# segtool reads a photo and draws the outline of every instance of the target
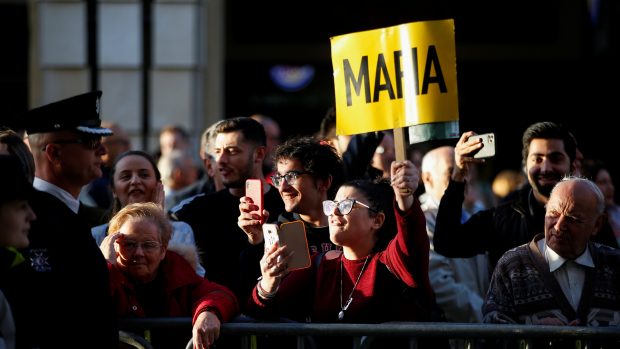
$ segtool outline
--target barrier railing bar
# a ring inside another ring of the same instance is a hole
[[[584,327],[485,324],[445,323],[418,322],[414,323],[400,323],[395,322],[376,324],[300,323],[232,322],[222,324],[221,334],[226,335],[248,335],[323,336],[407,336],[464,339],[489,338],[556,338],[579,339],[620,340],[620,327]],[[170,329],[187,328],[191,332],[191,318],[156,318],[124,319],[119,321],[119,328],[128,330],[143,329]]]

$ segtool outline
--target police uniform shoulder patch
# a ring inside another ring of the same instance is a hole
[[[48,250],[44,248],[40,249],[31,249],[29,252],[29,256],[31,263],[31,267],[37,272],[51,272],[52,268],[50,264]]]

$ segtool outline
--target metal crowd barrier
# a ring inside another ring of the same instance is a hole
[[[620,349],[620,327],[585,327],[482,324],[431,322],[393,322],[377,324],[303,323],[230,322],[222,325],[221,336],[238,336],[243,338],[242,349],[252,349],[254,345],[250,337],[260,335],[297,336],[297,349],[304,349],[308,347],[302,337],[313,336],[350,336],[356,338],[356,348],[364,349],[363,337],[383,337],[387,336],[409,337],[410,348],[417,348],[417,338],[437,338],[470,340],[485,339],[508,339],[516,341],[539,339],[551,340],[558,339],[576,340],[575,347],[585,349],[593,348],[588,344],[592,341],[616,342]],[[191,318],[160,318],[122,319],[119,324],[119,329],[138,332],[147,329],[152,331],[161,330],[186,328],[188,332],[188,338],[191,337]],[[518,347],[527,348],[527,344],[522,344]],[[187,345],[191,349],[191,342]]]

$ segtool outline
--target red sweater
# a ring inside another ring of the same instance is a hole
[[[157,279],[146,288],[136,285],[115,265],[108,263],[113,298],[117,315],[122,318],[146,317],[150,314],[156,314],[150,316],[158,316],[181,317],[192,316],[192,324],[203,310],[208,310],[214,312],[222,322],[228,321],[238,314],[239,308],[235,295],[226,287],[200,277],[183,257],[172,251],[167,251],[164,259],[159,266]]]
[[[346,311],[342,322],[355,323],[377,323],[389,321],[431,321],[431,308],[435,301],[428,275],[429,245],[424,216],[416,199],[414,205],[406,212],[400,211],[394,203],[398,231],[385,250],[370,255],[367,265],[353,294],[353,301]],[[342,256],[329,261],[324,255],[317,271],[314,259],[311,268],[291,272],[282,282],[276,296],[270,300],[264,300],[259,297],[255,288],[248,303],[248,314],[260,318],[274,318],[283,317],[298,321],[304,321],[309,319],[313,322],[339,322],[338,315],[341,309],[340,282],[340,265],[342,257],[344,274],[342,280],[342,304],[346,302],[365,261],[365,257],[359,260],[348,260]]]

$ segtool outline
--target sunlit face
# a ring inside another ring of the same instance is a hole
[[[119,267],[133,279],[139,282],[145,283],[154,280],[157,274],[157,270],[161,261],[165,258],[166,249],[162,244],[161,237],[157,226],[154,222],[147,218],[135,218],[127,221],[121,226],[120,231],[122,235],[115,244],[115,250],[117,254],[116,262]]]
[[[214,157],[210,154],[206,154],[203,160],[204,168],[207,174],[213,181],[215,185],[216,191],[224,188],[222,181],[221,176],[217,167],[217,163]]]
[[[377,225],[376,216],[368,209],[356,203],[349,214],[343,216],[337,209],[333,214],[329,216],[329,222],[330,240],[335,244],[339,246],[347,246],[351,247],[371,240],[375,240],[375,231],[379,229],[381,225]],[[368,205],[368,200],[355,188],[347,186],[342,186],[337,193],[334,201],[339,202],[346,199],[354,199]]]
[[[595,180],[596,185],[597,185],[604,195],[605,199],[605,203],[607,206],[611,206],[615,204],[614,200],[615,192],[615,187],[612,180],[609,172],[605,169],[601,169],[597,174]]]
[[[55,133],[49,144],[58,148],[58,157],[62,170],[63,178],[75,184],[85,185],[102,176],[101,165],[103,161],[102,156],[107,153],[101,142],[101,136],[88,135],[71,131],[63,131]]]
[[[584,183],[572,182],[561,183],[550,198],[546,206],[545,227],[545,236],[547,246],[564,258],[571,259],[575,258],[582,254],[590,237],[594,235],[600,227],[603,217],[596,212],[596,198],[593,192],[587,188]]]
[[[423,176],[424,180],[431,183],[425,183],[428,188],[429,193],[435,200],[440,201],[449,183],[454,166],[454,149],[450,147],[445,147],[443,148],[434,150],[437,161],[429,172],[428,176],[431,178],[426,178]]]
[[[548,197],[554,186],[560,181],[562,177],[570,173],[571,169],[570,159],[565,150],[563,141],[559,139],[532,139],[529,147],[529,151],[526,163],[526,170],[529,182],[534,190],[544,197]]]
[[[245,141],[243,136],[240,131],[225,133],[218,133],[214,142],[214,155],[223,184],[228,188],[242,188],[246,180],[253,177],[254,166],[256,166],[255,147],[250,143]],[[257,165],[262,166],[262,158]]]
[[[315,179],[312,173],[304,173],[304,168],[298,159],[291,158],[289,159],[279,159],[275,175],[282,176],[293,171],[299,173],[293,185],[282,178],[281,183],[277,188],[282,198],[287,212],[294,212],[300,214],[307,214],[312,210],[316,210],[317,207],[321,207],[321,203],[325,198],[325,192],[319,191],[318,187],[320,180]]]
[[[132,203],[145,202],[153,201],[156,192],[157,182],[154,168],[148,160],[142,156],[138,155],[128,155],[119,160],[116,165],[116,170],[114,174],[113,183],[114,191],[120,202],[122,207]]]
[[[0,205],[0,246],[5,247],[26,248],[29,244],[28,234],[30,227],[30,223],[37,218],[36,216],[26,200],[13,200]]]

